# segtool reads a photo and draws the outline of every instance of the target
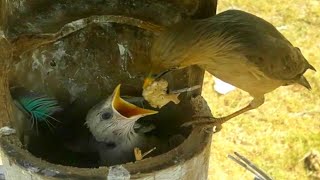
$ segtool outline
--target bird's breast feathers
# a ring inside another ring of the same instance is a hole
[[[211,65],[199,65],[204,69],[218,78],[243,90],[251,94],[260,93],[258,94],[263,94],[272,90],[280,86],[283,82],[276,80],[270,78],[256,66],[248,61],[245,57],[238,57],[238,59],[218,59]],[[224,62],[218,62],[222,60]],[[258,88],[262,86],[264,88]]]

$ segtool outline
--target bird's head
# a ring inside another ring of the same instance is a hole
[[[125,134],[133,130],[134,123],[140,118],[145,116],[152,115],[158,113],[157,111],[141,108],[137,106],[126,101],[120,97],[120,84],[115,89],[111,96],[110,96],[105,100],[99,103],[89,110],[86,119],[86,123],[92,133],[98,141],[104,141],[106,137],[110,137],[110,135],[118,135]]]
[[[291,66],[293,68],[289,69],[291,68],[284,69],[290,72],[286,73],[289,77],[284,83],[284,87],[285,86],[297,83],[301,85],[309,90],[311,90],[312,89],[310,84],[306,78],[304,77],[304,73],[309,69],[313,71],[316,71],[315,67],[312,66],[303,55],[301,51],[298,47],[292,47],[291,59],[295,59],[297,61],[293,62],[296,63],[295,65]],[[291,69],[296,68],[293,70]]]
[[[151,49],[150,55],[151,67],[149,73],[145,79],[144,86],[142,87],[146,87],[149,85],[155,80],[159,78],[165,74],[173,70],[180,69],[196,64],[200,64],[202,53],[205,49],[203,38],[204,37],[197,35],[198,29],[197,23],[187,20],[175,24],[159,35],[153,42]]]
[[[181,63],[183,59],[183,54],[179,54],[182,52],[177,52],[175,51],[177,47],[176,47],[175,43],[170,37],[170,33],[164,33],[160,36],[164,38],[157,38],[154,42],[151,51],[150,62],[151,60],[151,67],[149,72],[146,78],[145,77],[143,88],[144,88],[150,85],[154,81],[161,78],[163,76],[169,72],[176,69],[180,69],[182,68]]]

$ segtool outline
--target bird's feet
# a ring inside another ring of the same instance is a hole
[[[198,120],[190,121],[185,123],[180,126],[183,127],[191,127],[189,126],[196,127],[198,126],[202,127],[205,132],[210,133],[214,133],[219,132],[222,128],[222,124],[224,121],[224,119],[222,118],[215,118],[211,116],[193,116],[193,119],[200,119]]]

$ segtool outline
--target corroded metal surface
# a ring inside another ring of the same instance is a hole
[[[155,157],[145,159],[132,163],[123,164],[123,165],[110,168],[104,167],[90,169],[88,168],[80,168],[64,166],[49,163],[33,156],[27,151],[21,148],[21,144],[16,136],[6,136],[0,140],[3,162],[5,166],[7,175],[13,178],[29,180],[34,179],[94,179],[101,180],[116,174],[123,174],[121,178],[126,179],[130,176],[130,179],[151,180],[157,179],[188,180],[192,180],[196,179],[203,180],[207,180],[208,166],[210,153],[211,135],[201,129],[195,128],[191,133],[187,139],[182,144],[170,151]],[[198,96],[192,100],[192,106],[195,110],[195,114],[203,116],[210,115],[211,113],[206,103],[202,97]]]
[[[47,94],[56,97],[72,118],[69,123],[76,122],[82,126],[86,112],[93,105],[103,98],[109,95],[117,84],[122,83],[122,94],[133,96],[141,96],[142,81],[149,69],[149,51],[154,36],[165,27],[182,19],[191,17],[202,18],[215,14],[216,1],[212,0],[157,1],[141,0],[76,0],[67,1],[29,0],[0,0],[0,105],[1,126],[7,125],[15,121],[12,115],[12,104],[8,86],[22,86],[29,90]],[[206,179],[211,136],[199,130],[193,130],[191,134],[183,144],[167,153],[137,162],[123,165],[130,172],[131,179],[161,179],[171,177],[175,179]],[[35,179],[81,179],[85,178],[96,179],[104,179],[111,172],[105,167],[95,169],[70,167],[52,164],[37,158],[24,149],[16,136],[1,138],[1,148],[6,153],[2,154],[7,170],[7,175],[14,178]],[[195,109],[190,102],[191,97],[199,95],[201,90],[180,95],[181,102],[178,106],[170,104],[163,108],[160,114],[154,117],[154,121],[163,132],[169,132],[176,131],[180,124],[189,120]],[[196,67],[192,67],[164,76],[169,82],[171,90],[197,85],[202,85],[203,71]]]
[[[0,110],[1,108],[0,115],[0,125],[1,127],[5,126],[9,124],[9,119],[12,119],[12,109],[11,104],[12,106],[9,90],[8,77],[7,79],[8,71],[8,63],[11,59],[12,55],[11,54],[11,46],[10,44],[4,36],[3,32],[0,29]]]
[[[178,21],[186,15],[182,9],[162,2],[136,1],[132,2],[124,1],[87,1],[83,0],[79,3],[64,2],[46,3],[23,1],[11,4],[11,11],[14,15],[9,16],[8,27],[5,31],[5,34],[12,44],[14,57],[11,61],[10,85],[15,86],[22,86],[30,90],[55,96],[65,108],[72,108],[75,113],[69,115],[82,120],[87,110],[103,98],[109,95],[117,84],[122,83],[123,94],[131,96],[141,96],[141,90],[143,78],[149,70],[149,50],[154,36],[166,26]],[[194,67],[170,74],[166,77],[169,81],[171,90],[202,84],[203,71]],[[106,14],[129,15],[133,18],[139,18],[146,23],[140,23],[133,20],[120,19],[114,20],[116,16],[112,18]],[[184,109],[174,107],[171,103],[167,109],[173,109],[182,116]],[[182,96],[182,106],[188,102],[192,94]],[[164,109],[161,118],[170,112]],[[193,94],[199,94],[199,90]]]

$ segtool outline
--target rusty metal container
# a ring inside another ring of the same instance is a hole
[[[153,118],[159,130],[159,134],[165,136],[169,133],[179,132],[185,136],[185,141],[176,147],[158,155],[135,162],[109,167],[97,167],[88,165],[84,159],[77,158],[78,162],[68,162],[64,159],[70,155],[63,151],[50,133],[46,134],[41,137],[33,136],[29,137],[29,146],[25,146],[19,137],[23,129],[17,121],[15,114],[17,113],[10,94],[10,86],[21,86],[33,91],[45,93],[56,97],[68,111],[64,123],[74,133],[81,136],[87,134],[83,128],[84,117],[88,109],[112,92],[114,87],[121,82],[123,93],[132,96],[140,96],[143,78],[149,70],[149,52],[153,38],[167,26],[186,18],[204,18],[215,14],[216,0],[155,1],[137,0],[77,0],[65,1],[33,0],[29,1],[19,0],[0,0],[0,119],[1,127],[8,126],[13,127],[17,130],[17,134],[1,137],[2,160],[5,168],[7,179],[147,179],[206,179],[207,175],[210,150],[211,135],[204,132],[199,129],[185,129],[181,130],[180,126],[183,122],[190,121],[193,114],[210,115],[210,110],[200,95],[200,90],[187,93],[180,95],[181,102],[179,105],[169,104],[157,115]],[[202,85],[203,77],[203,71],[195,66],[169,74],[165,77],[169,82],[170,88],[177,89],[195,85]]]

